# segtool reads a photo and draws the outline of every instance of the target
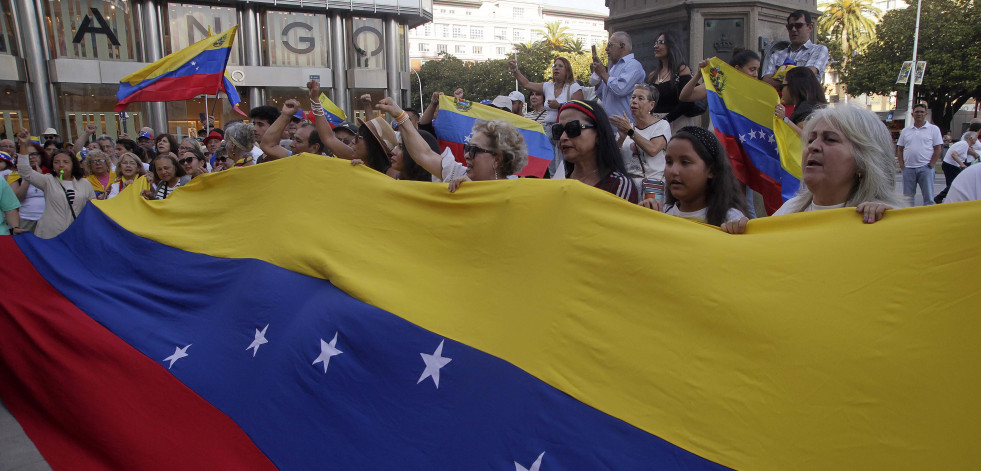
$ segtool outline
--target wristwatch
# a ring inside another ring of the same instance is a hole
[[[635,131],[633,127],[626,132],[626,134],[627,136],[632,138],[634,134]]]

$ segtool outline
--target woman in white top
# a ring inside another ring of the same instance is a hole
[[[630,177],[634,180],[635,187],[642,190],[642,198],[657,198],[663,201],[664,189],[665,149],[672,134],[670,125],[667,121],[652,114],[658,98],[659,90],[646,84],[636,84],[631,97],[630,108],[634,123],[626,116],[610,116],[610,122],[618,129],[620,147],[624,163]]]
[[[562,104],[574,100],[584,100],[582,88],[576,81],[570,62],[565,57],[557,57],[553,62],[551,82],[536,83],[529,80],[518,70],[516,61],[512,60],[508,62],[510,72],[515,76],[521,86],[527,90],[540,92],[544,95],[545,107],[549,111],[545,121],[546,125],[556,123],[558,118],[558,110]]]
[[[134,153],[127,152],[120,155],[116,171],[117,180],[110,185],[106,199],[111,199],[118,195],[126,188],[136,182],[139,188],[145,188],[149,186],[145,176],[146,172],[140,160]]]
[[[20,215],[20,227],[30,232],[35,232],[37,224],[43,214],[45,206],[45,201],[44,192],[37,187],[20,178],[18,173],[16,181],[10,182],[10,185],[21,202]],[[35,172],[43,174],[45,169],[41,163],[49,158],[35,148],[35,151],[29,153],[29,162],[31,167]]]
[[[962,135],[961,140],[951,145],[944,157],[941,166],[945,176],[946,186],[935,198],[935,202],[939,203],[943,201],[948,193],[954,180],[962,170],[966,168],[974,160],[978,158],[978,154],[974,147],[978,140],[978,132],[968,131]]]
[[[773,216],[795,213],[855,206],[856,211],[863,214],[864,223],[874,223],[882,218],[886,210],[900,206],[900,200],[895,191],[895,147],[888,130],[874,113],[853,104],[816,110],[805,126],[802,134],[806,140],[802,158],[803,178],[798,194],[784,203]],[[745,218],[721,226],[727,233],[744,233],[747,222]]]
[[[407,151],[418,165],[424,168],[439,181],[449,183],[450,192],[454,192],[462,182],[505,179],[523,169],[528,160],[527,147],[521,134],[516,128],[502,121],[476,121],[470,141],[464,148],[467,165],[465,166],[456,161],[451,153],[447,152],[440,154],[433,151],[414,126],[400,126],[409,120],[406,113],[390,98],[384,98],[374,108],[387,113],[397,121],[401,130],[402,139]]]
[[[43,174],[36,171],[31,167],[28,154],[31,150],[28,131],[22,130],[17,136],[19,149],[23,155],[18,154],[18,172],[26,182],[39,188],[45,195],[45,207],[34,233],[41,238],[53,238],[68,228],[88,202],[96,197],[95,193],[90,183],[84,177],[81,165],[69,151],[58,150],[52,158],[52,174]]]

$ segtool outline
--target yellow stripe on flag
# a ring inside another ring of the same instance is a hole
[[[234,40],[238,25],[218,35],[208,37],[146,66],[138,71],[123,78],[121,82],[135,84],[144,80],[160,76],[175,70],[205,51],[224,48],[230,48]]]

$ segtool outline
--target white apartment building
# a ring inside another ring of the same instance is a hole
[[[539,1],[525,0],[490,1],[486,0],[433,0],[433,21],[409,30],[409,55],[411,67],[417,69],[422,63],[439,57],[439,53],[446,52],[465,61],[480,61],[505,58],[512,52],[514,43],[526,43],[539,39],[546,23],[558,21],[567,27],[572,37],[582,41],[585,50],[606,40],[609,35],[604,28],[605,13],[546,5]]]

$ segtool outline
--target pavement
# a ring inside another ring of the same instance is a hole
[[[946,182],[943,173],[939,171],[940,165],[937,165],[937,171],[934,177],[933,194],[930,199],[932,201],[933,197],[943,191],[946,186]],[[903,195],[903,189],[902,174],[897,171],[896,178],[896,190],[899,195]],[[914,198],[914,202],[913,206],[923,206],[922,197],[918,187],[917,192]]]

